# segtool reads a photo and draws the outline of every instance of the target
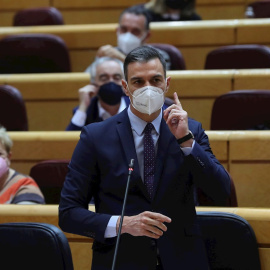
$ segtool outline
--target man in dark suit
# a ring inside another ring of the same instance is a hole
[[[102,57],[95,60],[90,69],[91,83],[79,89],[79,105],[73,111],[73,116],[66,130],[81,130],[83,126],[95,122],[102,121],[122,111],[129,104],[129,100],[124,94],[121,83],[123,76],[123,63],[117,59],[109,57]]]
[[[193,270],[198,269],[203,270],[208,268],[207,256],[197,223],[194,199],[194,186],[200,187],[217,204],[222,204],[230,194],[230,179],[225,170],[212,153],[207,136],[199,123],[189,117],[183,109],[176,93],[174,94],[175,104],[162,111],[165,93],[169,87],[171,77],[166,78],[166,65],[164,59],[155,49],[148,46],[143,46],[135,49],[127,55],[124,65],[125,78],[122,82],[126,95],[130,97],[131,105],[121,113],[102,122],[89,125],[83,128],[80,139],[73,154],[62,192],[59,208],[59,225],[64,231],[94,238],[92,270],[111,269],[122,208],[130,160],[134,159],[134,169],[131,179],[115,269],[120,270],[184,269]],[[95,200],[95,212],[88,211],[88,204],[93,196]]]
[[[109,44],[104,45],[99,48],[96,54],[96,57],[102,57],[107,56],[115,58],[124,61],[126,56],[131,50],[140,46],[145,45],[151,36],[150,22],[149,20],[148,11],[142,7],[130,7],[122,11],[119,18],[119,23],[116,30],[117,42],[117,48]],[[157,49],[162,55],[165,59],[166,63],[166,69],[169,70],[172,68],[170,55],[166,51],[159,49]],[[87,73],[91,67],[91,65],[86,69]]]

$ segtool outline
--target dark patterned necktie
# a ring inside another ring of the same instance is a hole
[[[146,186],[151,199],[152,199],[153,195],[154,174],[155,170],[155,151],[153,139],[151,133],[152,129],[155,127],[151,124],[153,123],[148,123],[145,128],[144,131],[144,183]]]

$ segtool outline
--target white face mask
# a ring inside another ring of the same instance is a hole
[[[159,110],[163,105],[165,100],[164,91],[160,88],[152,86],[145,86],[134,91],[133,94],[129,93],[131,94],[133,98],[133,102],[131,102],[132,106],[137,110],[142,113],[150,115],[155,112]]]
[[[127,54],[134,49],[142,45],[142,41],[144,38],[145,37],[141,38],[141,39],[129,32],[127,32],[122,34],[118,33],[117,39],[117,43],[120,50],[125,54]]]

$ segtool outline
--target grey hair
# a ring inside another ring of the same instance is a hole
[[[6,129],[4,127],[0,126],[0,142],[4,147],[8,154],[9,152],[10,154],[11,149],[13,145],[13,143],[11,139],[6,131]]]
[[[101,58],[97,58],[91,65],[87,71],[91,72],[90,73],[91,79],[91,83],[94,83],[96,79],[96,72],[97,66],[107,61],[113,61],[117,62],[120,66],[121,67],[122,75],[124,74],[123,69],[123,62],[120,60],[115,58],[109,57],[99,57]]]

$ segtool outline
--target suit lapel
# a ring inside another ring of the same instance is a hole
[[[119,113],[119,120],[116,127],[125,155],[127,164],[130,164],[131,159],[134,159],[134,168],[133,173],[131,178],[131,182],[138,187],[145,196],[149,198],[146,188],[143,183],[140,173],[139,167],[136,150],[135,149],[134,140],[130,123],[127,112],[127,108],[121,113],[121,117]]]
[[[133,174],[131,178],[131,182],[139,188],[146,198],[150,199],[146,188],[141,178],[140,173],[136,150],[135,149],[134,140],[130,123],[127,112],[126,108],[122,113],[119,114],[119,119],[116,127],[125,155],[127,164],[129,164],[131,159],[134,159],[134,169]],[[162,183],[159,182],[162,177],[164,167],[165,162],[166,164],[166,158],[170,155],[174,155],[179,153],[179,158],[182,154],[180,148],[169,129],[165,121],[162,119],[161,123],[159,140],[158,141],[158,150],[156,160],[156,164],[154,186],[154,198],[156,197],[156,193]]]

